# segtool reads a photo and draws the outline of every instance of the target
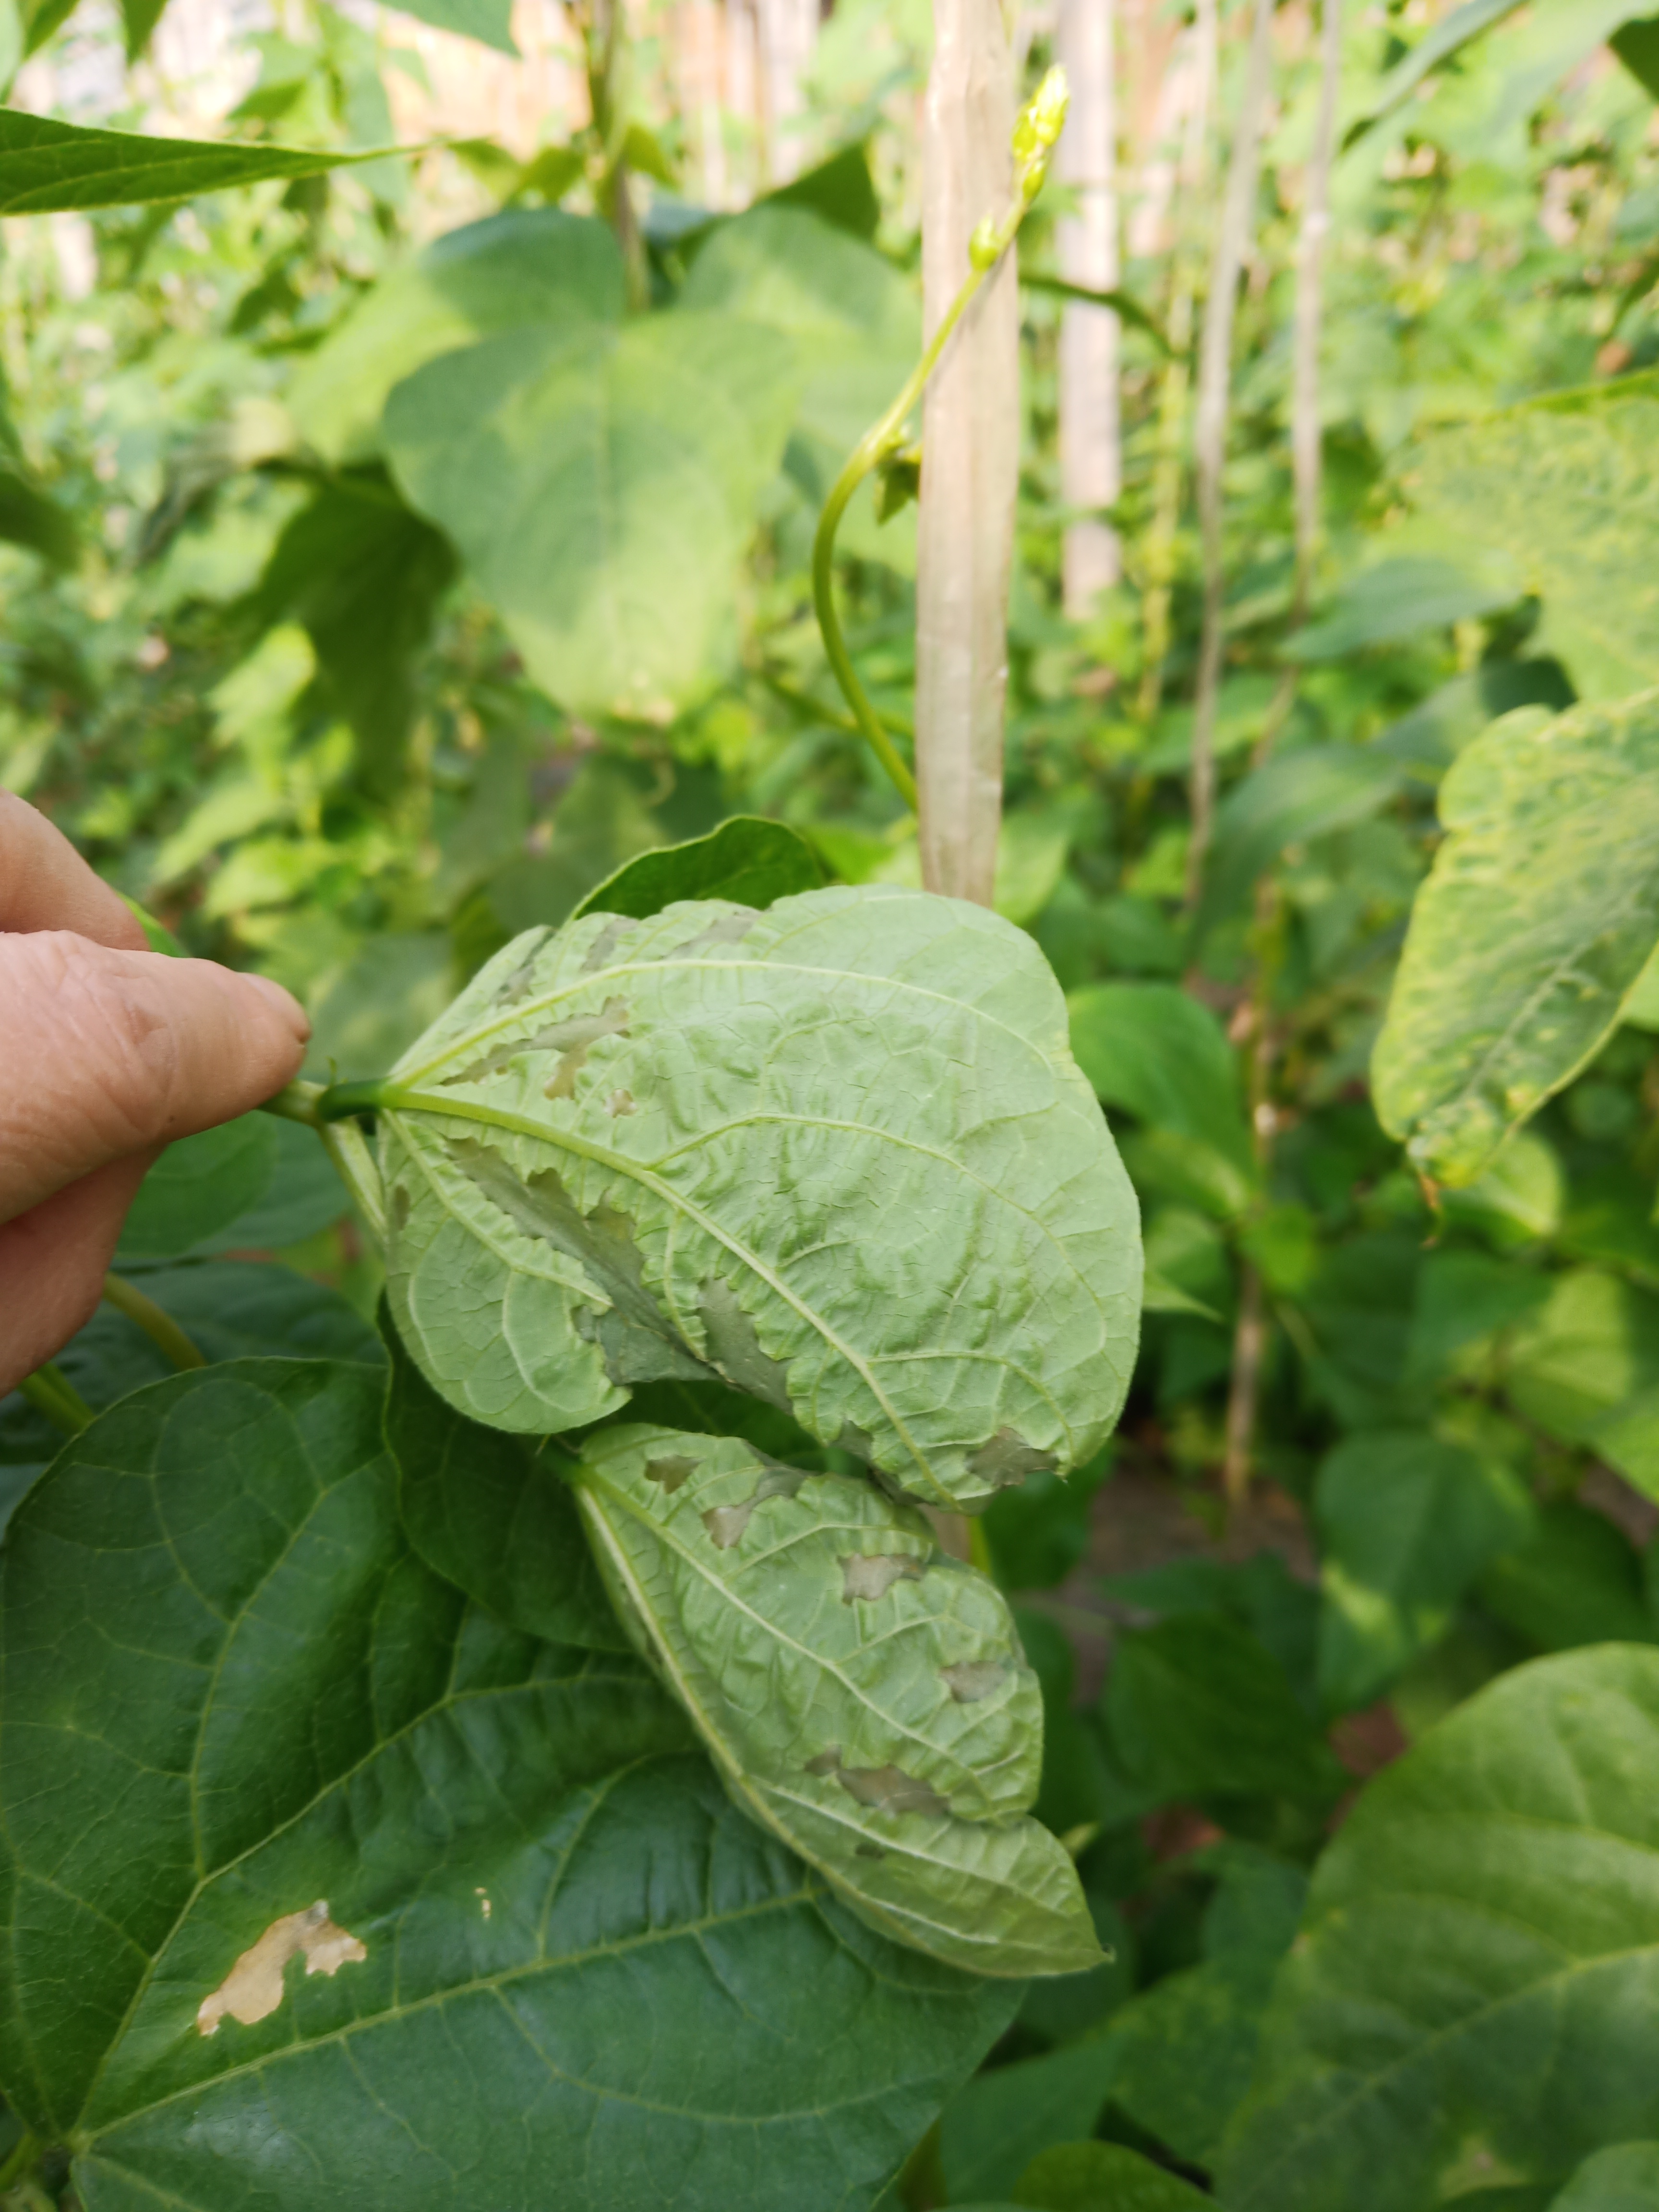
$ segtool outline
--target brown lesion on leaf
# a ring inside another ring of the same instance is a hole
[[[843,1576],[842,1603],[850,1604],[856,1601],[879,1601],[900,1580],[921,1580],[926,1563],[907,1554],[885,1553],[872,1555],[858,1554],[842,1557],[839,1562]]]
[[[707,1510],[701,1516],[714,1544],[721,1550],[732,1548],[742,1540],[755,1509],[768,1498],[781,1496],[793,1498],[805,1481],[811,1479],[809,1472],[769,1461],[750,1497],[735,1504]]]
[[[939,1669],[940,1674],[956,1703],[976,1703],[999,1688],[1006,1679],[1010,1669],[1005,1662],[996,1660],[981,1662],[963,1661]]]
[[[697,934],[656,956],[661,958],[677,960],[741,941],[761,917],[756,910],[744,908],[719,916]]]
[[[611,915],[596,938],[583,962],[580,972],[585,975],[595,973],[610,963],[624,939],[634,932],[637,925],[633,918]]]
[[[575,1083],[593,1044],[607,1036],[628,1034],[631,1012],[624,1000],[614,997],[607,999],[600,1012],[575,1017],[545,1027],[527,1037],[507,1041],[468,1065],[441,1079],[441,1087],[477,1083],[506,1071],[514,1060],[526,1055],[557,1052],[562,1056],[544,1090],[549,1099],[572,1097]]]
[[[680,1455],[668,1455],[647,1459],[642,1468],[646,1479],[659,1485],[667,1494],[672,1496],[680,1489],[690,1476],[695,1472],[701,1462],[690,1456]]]
[[[252,1945],[240,1955],[222,1985],[203,2001],[197,2012],[197,2028],[203,2036],[214,2036],[226,2015],[247,2027],[275,2013],[283,2000],[285,1968],[295,1956],[304,1955],[307,1974],[334,1975],[343,1965],[364,1962],[368,1954],[363,1942],[331,1922],[326,1900],[319,1899],[307,1908],[276,1919]]]
[[[520,961],[502,981],[494,1002],[502,1008],[517,1004],[528,994],[533,983],[536,962],[553,931],[545,927],[538,931]]]
[[[390,1197],[389,1218],[392,1235],[400,1235],[406,1226],[410,1216],[411,1202],[410,1193],[406,1186],[400,1183],[394,1186]]]
[[[541,1170],[521,1181],[501,1154],[473,1139],[450,1140],[446,1149],[453,1164],[480,1193],[523,1233],[543,1240],[579,1263],[609,1304],[602,1309],[580,1310],[576,1322],[582,1334],[599,1346],[608,1377],[621,1387],[663,1376],[707,1379],[708,1370],[679,1340],[644,1283],[642,1261],[630,1217],[602,1201],[586,1214],[576,1206],[556,1169]]]
[[[856,1801],[873,1809],[895,1814],[918,1813],[934,1817],[950,1815],[950,1803],[928,1784],[893,1765],[873,1769],[844,1766],[840,1747],[832,1747],[805,1763],[805,1771],[820,1779],[832,1775]]]
[[[883,1848],[866,1839],[855,1846],[854,1855],[866,1859],[878,1860],[884,1858],[886,1854]]]
[[[733,1386],[790,1413],[793,1409],[787,1386],[787,1366],[768,1354],[759,1342],[754,1322],[728,1284],[718,1277],[709,1277],[700,1287],[697,1309],[704,1328],[709,1359]]]
[[[967,1458],[968,1472],[998,1490],[1023,1485],[1031,1474],[1051,1471],[1058,1466],[1058,1455],[1032,1446],[1011,1428],[1005,1425]]]
[[[612,1091],[606,1103],[606,1111],[611,1117],[614,1118],[634,1115],[637,1110],[636,1103],[630,1091],[623,1088]]]

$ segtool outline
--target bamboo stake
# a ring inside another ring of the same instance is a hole
[[[991,903],[1000,816],[1007,605],[1018,480],[1019,425],[1018,273],[1012,251],[975,298],[947,344],[924,399],[917,590],[916,757],[922,880],[930,891]],[[999,219],[1013,191],[1011,141],[1015,112],[1014,60],[999,0],[935,0],[935,49],[923,112],[923,284],[925,332],[933,337],[970,272],[969,240],[981,221]]]
[[[1120,278],[1115,76],[1115,0],[1061,0],[1056,45],[1072,94],[1068,126],[1058,149],[1058,173],[1073,189],[1078,210],[1058,226],[1061,273],[1069,281],[1100,292],[1115,290]],[[1061,497],[1067,507],[1097,510],[1115,504],[1122,482],[1118,317],[1108,310],[1072,302],[1062,313],[1059,363],[1059,433]],[[1063,597],[1066,613],[1085,618],[1103,590],[1116,583],[1121,568],[1117,531],[1092,514],[1068,524],[1063,542]]]
[[[1200,343],[1194,447],[1204,568],[1203,621],[1193,732],[1189,793],[1191,823],[1187,874],[1188,913],[1197,909],[1213,824],[1215,787],[1213,737],[1223,651],[1223,478],[1229,422],[1231,352],[1238,286],[1253,229],[1260,155],[1260,131],[1269,84],[1273,0],[1255,0],[1244,90],[1235,128],[1221,222],[1216,242]]]

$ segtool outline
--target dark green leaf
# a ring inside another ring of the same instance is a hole
[[[1613,52],[1651,96],[1659,100],[1659,17],[1649,16],[1626,23],[1608,41]]]
[[[398,11],[443,30],[468,37],[513,58],[520,55],[511,29],[512,0],[387,0]]]
[[[73,125],[13,109],[0,109],[0,216],[176,200],[273,179],[307,177],[375,158],[370,154],[152,137]]]
[[[19,544],[41,555],[52,566],[64,569],[73,565],[79,553],[79,532],[73,517],[3,451],[0,451],[0,540]]]
[[[1348,1437],[1324,1458],[1316,1477],[1313,1508],[1322,1546],[1319,1685],[1328,1711],[1353,1710],[1371,1703],[1416,1655],[1443,1634],[1465,1590],[1492,1559],[1522,1542],[1533,1527],[1533,1506],[1524,1486],[1508,1469],[1425,1431],[1385,1429]]]
[[[1569,1499],[1559,1499],[1542,1507],[1533,1538],[1488,1566],[1477,1588],[1481,1606],[1535,1650],[1547,1653],[1608,1641],[1659,1643],[1659,1623],[1645,1599],[1641,1558],[1626,1536],[1606,1516]]]
[[[1055,2146],[1038,2154],[1014,2185],[1014,2203],[1042,2212],[1203,2212],[1214,2200],[1175,2174],[1121,2143],[1085,2142]]]
[[[1085,2042],[1051,2054],[998,2068],[979,2077],[946,2106],[940,2123],[939,2158],[951,2202],[1011,2194],[1015,2183],[1038,2153],[1052,2145],[1088,2138],[1109,2092],[1114,2060],[1104,2042]]]
[[[203,1240],[198,1249],[205,1252],[276,1252],[305,1242],[340,1219],[349,1211],[349,1200],[337,1173],[313,1129],[276,1116],[262,1116],[270,1121],[275,1137],[272,1176],[261,1197],[225,1226]]]
[[[1659,1651],[1609,1644],[1511,1671],[1455,1711],[1370,1785],[1318,1865],[1302,1934],[1280,1976],[1255,2089],[1231,2132],[1219,2166],[1220,2194],[1234,2212],[1422,2212],[1486,2181],[1561,2185],[1596,2148],[1659,2133],[1659,1800],[1650,1784],[1659,1752]]]
[[[1064,1481],[1050,1472],[1035,1472],[1023,1485],[996,1498],[986,1510],[982,1522],[998,1582],[1010,1591],[1044,1589],[1061,1582],[1085,1553],[1096,1492],[1108,1476],[1110,1464],[1103,1455],[1092,1467],[1079,1469]]]
[[[1497,723],[1461,756],[1441,787],[1440,815],[1448,834],[1417,903],[1371,1070],[1379,1117],[1425,1174],[1455,1187],[1474,1182],[1511,1132],[1589,1062],[1612,1030],[1659,936],[1659,693],[1649,693],[1615,708],[1581,706],[1553,720],[1539,709],[1522,709]]]
[[[1185,1139],[1212,1157],[1221,1184],[1242,1206],[1256,1179],[1256,1167],[1241,1101],[1236,1060],[1219,1023],[1208,1009],[1173,984],[1126,981],[1090,985],[1068,995],[1072,1050],[1103,1103],[1125,1109],[1164,1137]]]
[[[1402,780],[1397,763],[1370,748],[1322,746],[1280,754],[1251,773],[1229,792],[1217,813],[1215,848],[1205,883],[1205,919],[1225,915],[1243,904],[1257,878],[1275,863],[1286,848],[1346,828],[1379,813],[1395,798]]]
[[[1262,1796],[1313,1801],[1334,1799],[1346,1778],[1275,1660],[1249,1630],[1228,1617],[1194,1614],[1172,1617],[1152,1629],[1123,1635],[1118,1641],[1101,1707],[1111,1748],[1127,1778],[1150,1805],[1181,1801]]]
[[[369,477],[336,477],[289,522],[271,554],[257,596],[265,621],[292,614],[304,625],[312,640],[327,689],[357,739],[359,775],[365,789],[383,799],[398,788],[416,707],[415,663],[430,635],[437,605],[456,571],[453,555],[445,538],[408,509],[384,482]]]
[[[880,221],[880,204],[872,179],[866,144],[862,142],[842,149],[763,198],[763,202],[803,208],[830,224],[868,242],[874,239]]]
[[[276,1173],[278,1142],[272,1117],[253,1112],[168,1146],[146,1176],[125,1222],[116,1255],[117,1269],[134,1262],[174,1258],[214,1237],[263,1200]]]
[[[1103,289],[1076,283],[1057,275],[1031,270],[1021,266],[1018,278],[1023,288],[1081,304],[1103,307],[1117,316],[1121,321],[1141,330],[1152,338],[1166,353],[1171,350],[1167,335],[1155,316],[1134,295],[1120,289]]]
[[[783,2203],[811,2212],[866,2207],[1011,2012],[1013,1993],[945,1970],[872,1936],[732,1808],[637,1662],[538,1643],[495,1624],[408,1553],[380,1437],[380,1377],[368,1370],[259,1361],[173,1380],[115,1409],[75,1442],[18,1512],[4,1553],[0,1711],[0,1906],[9,1967],[0,1997],[0,2082],[33,2126],[74,2142],[76,2187],[88,2207],[332,2212],[344,2192],[366,2212],[489,2212],[506,2203],[605,2212],[665,2186],[678,2212]],[[265,1937],[265,1959],[331,1939],[305,1973],[247,1960]]]
[[[392,1369],[386,1414],[386,1443],[398,1469],[399,1504],[405,1530],[425,1563],[514,1629],[555,1642],[605,1650],[629,1649],[595,1568],[571,1491],[545,1444],[471,1423],[430,1389],[387,1323],[384,1329]]]
[[[720,898],[763,911],[781,897],[818,889],[823,880],[823,871],[807,842],[787,825],[758,817],[740,816],[729,818],[705,837],[646,853],[631,860],[586,894],[574,908],[572,920],[594,911],[647,920],[678,901]]]

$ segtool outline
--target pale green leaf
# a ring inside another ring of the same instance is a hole
[[[1349,125],[1343,141],[1345,150],[1404,104],[1427,76],[1515,11],[1521,0],[1466,0],[1445,15],[1383,76],[1363,112]]]
[[[1659,2141],[1620,2143],[1599,2151],[1586,2160],[1552,2204],[1551,2212],[1659,2212]]]
[[[543,1643],[497,1624],[411,1556],[399,1524],[374,1370],[260,1360],[172,1380],[118,1406],[70,1444],[17,1512],[3,1553],[0,1695],[0,2087],[42,2136],[72,2145],[76,2196],[97,2212],[222,2212],[228,2203],[299,2212],[497,2212],[504,2203],[602,2212],[641,2201],[641,2176],[683,2212],[787,2203],[793,2212],[865,2212],[945,2098],[1012,2016],[1015,1993],[883,1942],[728,1802],[673,1707],[634,1659]]]
[[[374,158],[374,155],[254,143],[210,143],[85,128],[10,108],[0,110],[0,216],[173,201],[273,179],[295,179]]]
[[[511,29],[512,0],[387,0],[398,11],[443,30],[474,40],[515,58],[520,55]]]
[[[662,716],[696,691],[708,668],[733,651],[736,568],[753,529],[755,497],[776,467],[793,407],[797,354],[787,338],[761,325],[682,311],[573,334],[532,326],[430,362],[398,386],[386,407],[384,430],[394,470],[410,501],[453,538],[521,650],[532,678],[569,709]]]
[[[1511,562],[1519,586],[1543,599],[1544,622],[1533,648],[1559,654],[1583,698],[1613,701],[1659,679],[1659,392],[1647,379],[1637,384],[1526,405],[1481,421],[1437,432],[1425,442],[1408,483],[1419,513],[1454,546],[1460,542]]]
[[[1415,2212],[1502,2184],[1560,2186],[1600,2147],[1652,2136],[1659,2122],[1659,1801],[1650,1784],[1659,1754],[1659,1651],[1609,1644],[1513,1670],[1456,1710],[1369,1786],[1316,1868],[1302,1936],[1281,1972],[1255,2085],[1224,2146],[1218,2179],[1230,2212]]]
[[[1328,1710],[1354,1710],[1372,1702],[1414,1656],[1444,1632],[1465,1590],[1492,1558],[1523,1541],[1532,1528],[1533,1507],[1523,1486],[1508,1469],[1425,1431],[1381,1429],[1348,1437],[1324,1458],[1315,1482],[1314,1514],[1321,1540],[1322,1607],[1318,1670],[1322,1698]]]
[[[287,395],[289,409],[303,436],[324,457],[334,462],[375,449],[381,411],[392,387],[433,358],[529,324],[565,331],[621,321],[626,293],[621,254],[608,225],[550,208],[512,210],[446,234],[409,263],[380,280],[302,365]]]
[[[740,1440],[629,1425],[589,1437],[574,1477],[584,1519],[620,1614],[689,1711],[739,1802],[816,1867],[874,1928],[957,1966],[1006,1977],[1079,1972],[1097,1962],[1098,1946],[1073,1863],[1057,1838],[1027,1814],[1036,1795],[1043,1744],[1041,1696],[1006,1601],[987,1577],[943,1554],[921,1514],[895,1504],[864,1477],[803,1471],[771,1460]]]
[[[967,904],[869,886],[784,898],[765,914],[719,902],[679,904],[647,922],[592,914],[559,932],[529,933],[500,954],[398,1065],[380,1097],[381,1163],[390,1211],[389,1291],[398,1328],[435,1388],[475,1419],[538,1435],[591,1421],[622,1406],[636,1382],[712,1373],[790,1410],[815,1437],[870,1458],[896,1486],[935,1503],[976,1504],[1042,1467],[1063,1472],[1092,1456],[1116,1419],[1134,1355],[1141,1264],[1134,1201],[1096,1103],[1069,1056],[1060,994],[1030,939],[994,915]]]
[[[1546,1304],[1513,1334],[1505,1364],[1506,1389],[1517,1411],[1528,1421],[1565,1443],[1587,1446],[1646,1494],[1659,1498],[1659,1300],[1609,1273],[1583,1267],[1558,1277]]]
[[[1659,691],[1613,707],[1580,706],[1552,720],[1533,708],[1502,719],[1460,757],[1441,787],[1440,814],[1448,834],[1417,902],[1372,1068],[1377,1115],[1425,1174],[1453,1186],[1474,1182],[1510,1133],[1587,1063],[1614,1024],[1659,936]]]

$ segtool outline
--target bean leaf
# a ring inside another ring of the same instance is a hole
[[[1448,835],[1417,902],[1372,1069],[1377,1115],[1425,1174],[1455,1187],[1476,1182],[1509,1133],[1582,1068],[1606,1039],[1659,937],[1659,692],[1647,692],[1613,708],[1583,704],[1553,720],[1534,708],[1504,717],[1461,755],[1442,786],[1439,812]]]
[[[11,109],[0,110],[0,216],[182,200],[206,192],[275,179],[295,179],[382,156],[377,154],[154,137],[74,125]]]
[[[1218,2194],[1238,2212],[1420,2212],[1492,2174],[1516,2185],[1559,2186],[1601,2144],[1650,2138],[1659,2130],[1659,2033],[1653,1998],[1659,1972],[1659,1813],[1650,1780],[1659,1747],[1659,1651],[1606,1645],[1514,1669],[1458,1709],[1370,1785],[1317,1866],[1301,1936],[1282,1971],[1253,2091],[1223,2148]]]
[[[806,2212],[865,2212],[939,2106],[1012,2016],[1014,1993],[883,1942],[727,1802],[675,1709],[632,1657],[552,1645],[501,1626],[410,1555],[400,1527],[374,1370],[325,1363],[250,1361],[162,1382],[113,1408],[70,1444],[19,1510],[4,1549],[0,1691],[0,2093],[43,2139],[71,2144],[77,2197],[102,2212],[258,2204],[268,2212],[486,2212],[508,2203],[603,2212],[640,2201],[641,2174],[682,2212],[787,2203]]]
[[[1076,1972],[1099,1962],[1099,1948],[1073,1866],[1055,1837],[1025,1814],[1036,1797],[1042,1765],[1042,1703],[1006,1601],[988,1578],[941,1553],[924,1518],[859,1477],[806,1472],[772,1461],[740,1440],[628,1425],[589,1438],[576,1479],[581,1509],[620,1613],[689,1710],[740,1802],[817,1869],[872,1925],[952,1964],[1006,1977]]]
[[[599,914],[514,940],[401,1060],[380,1091],[381,1170],[389,1206],[388,1291],[398,1328],[434,1388],[473,1419],[535,1435],[569,1429],[619,1409],[637,1382],[714,1376],[791,1412],[817,1441],[856,1451],[899,1488],[935,1504],[978,1505],[1041,1468],[1063,1474],[1099,1449],[1120,1410],[1134,1351],[1141,1261],[1134,1200],[1096,1103],[1069,1056],[1061,994],[1030,939],[983,909],[881,886],[786,897],[765,914],[720,902],[675,905],[646,922]]]
[[[707,836],[636,855],[579,902],[573,919],[594,911],[647,920],[675,902],[718,897],[763,909],[784,896],[819,888],[824,874],[806,840],[787,825],[760,817],[739,816],[728,818]]]

